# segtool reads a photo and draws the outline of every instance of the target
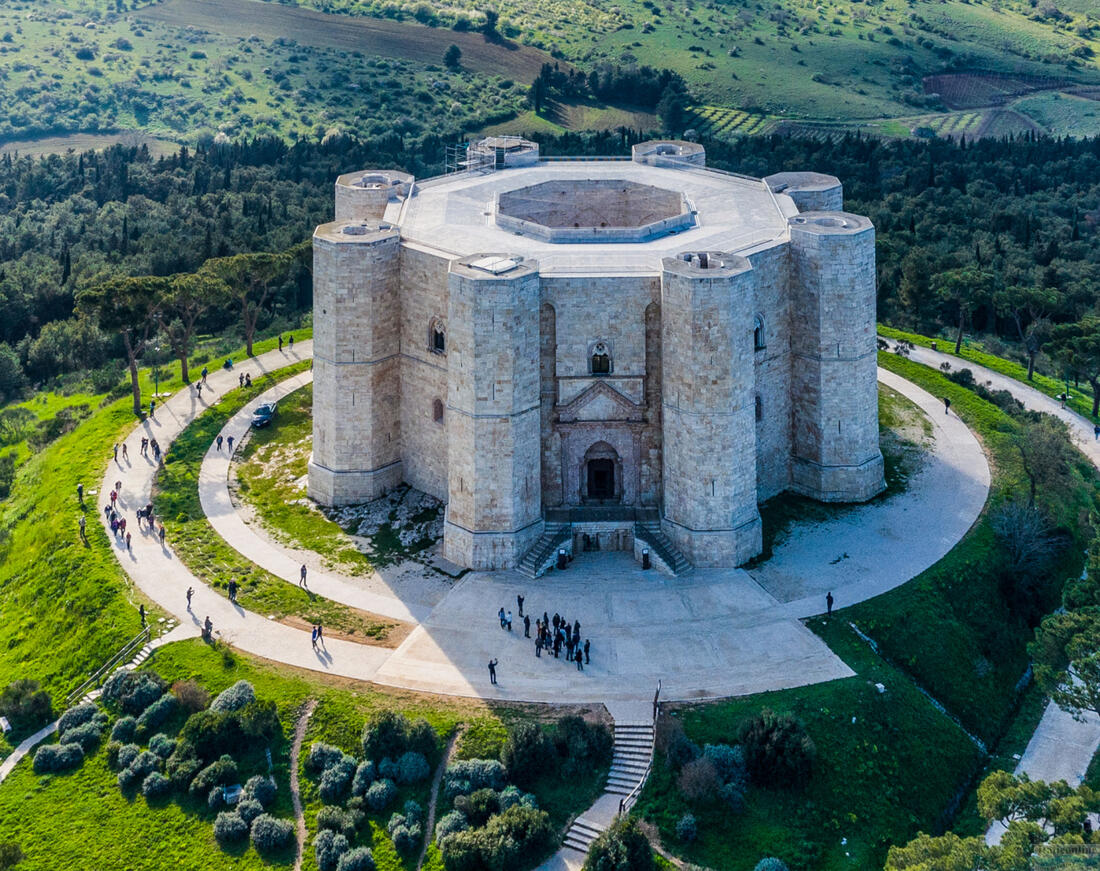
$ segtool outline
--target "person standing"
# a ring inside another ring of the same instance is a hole
[[[283,349],[283,336],[279,333],[278,340],[278,350],[281,352]]]
[[[156,404],[155,399],[150,399],[149,408],[149,412],[150,418],[155,419],[155,410]]]
[[[1094,425],[1094,441],[1100,441],[1100,424]]]
[[[243,388],[244,386],[244,375],[243,370],[239,375],[239,387]]]
[[[290,334],[288,339],[289,343],[289,348],[290,352],[293,352],[294,344],[294,338],[293,334]]]
[[[944,397],[945,411],[945,415],[949,415],[950,411],[951,401],[948,397]]]
[[[233,448],[234,437],[230,435],[227,438],[227,452],[232,456]]]
[[[299,586],[304,588],[306,586],[307,570],[307,566],[303,563],[300,569],[300,579]]]
[[[86,524],[86,518],[83,514],[79,519],[79,530],[80,536],[83,542],[87,545]]]
[[[231,578],[227,589],[228,597],[231,602],[236,603],[236,595],[238,587],[235,578]]]
[[[191,609],[191,603],[194,592],[193,587],[189,586],[186,592],[187,610],[190,611]]]
[[[139,604],[139,614],[142,626],[144,627],[146,624],[146,616],[144,606],[143,604]]]
[[[578,645],[575,651],[574,658],[576,665],[578,671],[583,671],[584,666],[582,653],[579,644]]]
[[[121,447],[122,451],[122,455],[123,459],[129,462],[128,455],[128,448],[127,443],[123,442]]]
[[[489,661],[488,667],[491,685],[497,685],[496,667],[498,663],[498,660],[494,658]]]
[[[517,594],[517,612],[520,617],[524,616],[523,606],[524,604],[524,596],[520,594]]]
[[[506,615],[506,627],[507,631],[512,632],[512,612],[509,610]]]
[[[158,526],[158,532],[159,542],[163,548],[165,541],[165,528],[163,522],[160,522]]]
[[[530,638],[530,627],[531,623],[529,615],[525,615],[523,619],[524,623],[525,638]]]
[[[208,369],[205,365],[201,371],[201,383],[204,385],[207,385]]]
[[[504,629],[506,622],[505,611],[502,605],[498,612],[498,616],[501,629]]]
[[[543,642],[541,632],[537,634],[535,645],[536,657],[541,659],[542,644]]]
[[[203,385],[201,381],[195,384],[195,389],[197,397],[201,402],[202,391]]]
[[[127,532],[125,535],[125,541],[128,552],[132,554],[131,537],[131,533]]]
[[[590,664],[590,639],[586,639],[583,648],[585,660],[585,665]]]
[[[575,643],[579,644],[580,638],[580,631],[581,625],[578,620],[575,620],[573,627],[573,636]]]
[[[827,613],[827,617],[831,617],[834,602],[834,598],[830,590],[826,595]]]
[[[118,461],[118,456],[119,446],[116,442],[113,447],[113,451],[114,459],[117,464]]]
[[[205,641],[210,641],[212,634],[212,622],[209,616],[206,616],[203,626],[202,636]]]
[[[83,494],[84,488],[82,483],[78,483],[76,488],[77,490],[78,500],[81,506],[83,506],[84,502]]]
[[[222,449],[223,441],[223,437],[220,433],[216,438],[216,448],[219,453]]]

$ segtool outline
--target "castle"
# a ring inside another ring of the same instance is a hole
[[[335,221],[318,227],[314,236],[314,423],[308,494],[323,505],[369,501],[403,481],[446,502],[443,556],[472,569],[522,568],[537,575],[565,548],[640,549],[667,570],[743,564],[761,551],[760,502],[787,489],[826,502],[864,502],[884,489],[883,463],[877,438],[875,233],[868,218],[842,212],[842,186],[835,177],[799,171],[755,179],[707,168],[701,145],[666,140],[635,145],[629,158],[540,158],[537,144],[515,137],[494,137],[470,145],[462,171],[420,182],[398,171],[360,171],[336,180]]]

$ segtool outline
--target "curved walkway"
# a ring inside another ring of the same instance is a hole
[[[335,640],[314,652],[307,634],[242,609],[201,583],[181,564],[169,546],[162,548],[152,534],[135,531],[132,555],[116,540],[117,556],[136,583],[160,605],[196,627],[209,615],[218,635],[243,650],[278,662],[419,691],[543,702],[649,699],[658,679],[664,680],[664,698],[688,700],[758,692],[844,677],[852,671],[797,619],[823,610],[823,583],[831,586],[840,606],[893,588],[940,558],[966,531],[983,508],[989,473],[977,442],[957,418],[933,419],[936,446],[927,470],[916,476],[909,494],[847,511],[839,520],[812,524],[818,531],[790,537],[771,560],[781,571],[759,571],[759,580],[741,570],[698,570],[685,579],[641,571],[626,554],[586,554],[551,580],[533,582],[513,572],[471,573],[454,586],[434,608],[403,599],[400,587],[390,596],[364,587],[361,579],[311,571],[310,588],[333,599],[419,624],[396,651]],[[201,499],[213,525],[230,545],[289,583],[297,583],[299,563],[288,551],[257,534],[234,512],[227,489],[228,456],[211,448],[200,474]],[[116,478],[123,481],[122,507],[128,512],[148,502],[156,468],[138,453],[138,441],[149,434],[166,447],[208,404],[188,388],[176,394],[128,437],[130,464],[109,463],[100,503]],[[558,612],[582,622],[592,642],[593,660],[582,673],[562,660],[534,656],[533,641],[499,629],[494,617],[499,606],[510,608],[521,592],[531,613]],[[304,341],[291,351],[273,351],[208,377],[207,401],[236,386],[240,371],[265,372],[311,356],[312,344]],[[251,406],[309,382],[305,373],[251,403],[227,425],[228,432],[239,436]],[[944,479],[965,493],[950,514],[943,513],[935,496]],[[891,384],[928,410],[940,407],[937,399],[898,378]],[[484,664],[497,657],[499,684],[491,687]],[[185,590],[195,587],[192,610],[186,610]]]
[[[1100,747],[1100,718],[1094,713],[1086,713],[1080,721],[1050,701],[1015,770],[1016,774],[1027,774],[1031,779],[1052,782],[1063,780],[1075,787],[1082,782],[1092,758]],[[1094,437],[1093,422],[1033,387],[987,368],[957,357],[919,346],[909,352],[909,359],[936,368],[946,361],[954,369],[970,368],[978,381],[989,384],[993,389],[1009,391],[1029,409],[1048,413],[1066,422],[1076,444],[1095,466],[1100,469],[1100,445]],[[988,843],[999,843],[1005,828],[997,823],[986,833]]]

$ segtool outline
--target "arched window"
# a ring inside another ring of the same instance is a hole
[[[440,399],[436,398],[433,402],[432,411],[433,420],[437,423],[442,423],[444,418],[444,405]]]
[[[590,373],[593,375],[609,375],[612,370],[612,363],[609,347],[603,342],[597,342],[592,346],[590,358]]]
[[[434,319],[431,324],[429,330],[429,349],[432,353],[439,354],[445,354],[446,350],[445,327],[443,323],[440,319]]]
[[[755,420],[759,423],[762,419],[763,414],[762,407],[762,399],[758,394],[755,398]]]
[[[766,339],[764,322],[762,316],[758,314],[754,319],[754,329],[753,334],[754,350],[758,351],[766,348]]]

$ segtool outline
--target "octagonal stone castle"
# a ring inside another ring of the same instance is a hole
[[[420,182],[401,172],[363,171],[336,180],[335,221],[318,227],[314,236],[314,425],[308,494],[326,506],[365,502],[404,482],[446,502],[443,556],[464,567],[542,572],[561,549],[644,549],[665,570],[741,565],[761,551],[760,502],[787,489],[826,502],[866,501],[885,487],[877,421],[874,230],[868,218],[842,212],[842,187],[836,177],[786,172],[759,180],[706,168],[703,147],[689,142],[646,142],[626,158],[539,159],[537,144],[509,136],[471,144],[463,171]]]

